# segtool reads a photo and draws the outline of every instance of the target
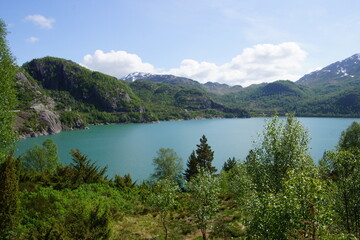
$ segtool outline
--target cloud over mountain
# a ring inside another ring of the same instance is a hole
[[[145,72],[154,73],[155,71],[154,66],[148,63],[144,63],[138,55],[125,52],[126,51],[111,51],[106,53],[101,50],[96,50],[93,55],[87,54],[83,59],[82,65],[90,69],[105,73],[119,78],[123,77],[130,73],[135,72]]]
[[[201,62],[191,59],[186,59],[181,62],[179,67],[176,67],[169,70],[160,72],[150,63],[144,63],[138,55],[128,53],[124,51],[113,51],[106,53],[101,50],[96,50],[93,55],[88,54],[83,59],[82,64],[88,68],[109,74],[120,78],[130,73],[135,72],[163,73],[176,75],[193,79],[203,83],[210,81],[213,82],[225,83],[231,85],[237,85],[247,86],[255,83],[268,82],[279,80],[296,80],[303,74],[302,63],[305,59],[307,54],[298,43],[292,42],[285,42],[277,45],[271,44],[259,44],[249,48],[245,48],[241,53],[230,60],[230,61],[220,65],[205,61]]]
[[[204,83],[208,81],[224,83],[231,85],[240,84],[238,85],[247,86],[255,83],[270,82],[281,79],[297,80],[300,76],[296,72],[302,68],[301,64],[306,57],[306,53],[297,43],[291,42],[286,42],[278,45],[268,44],[260,44],[253,47],[244,49],[242,53],[236,56],[228,62],[221,65],[217,65],[213,63],[205,62],[200,62],[193,60],[183,60],[178,68],[169,69],[169,73],[176,75],[194,79]]]

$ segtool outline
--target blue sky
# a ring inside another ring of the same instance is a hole
[[[19,65],[34,58],[53,56],[71,60],[89,68],[121,78],[129,73],[139,71],[155,73],[168,73],[192,78],[201,82],[216,81],[232,85],[239,84],[245,86],[255,83],[275,81],[281,79],[296,80],[304,74],[360,52],[360,1],[356,0],[298,0],[291,1],[287,0],[166,0],[106,0],[99,1],[91,0],[31,0],[1,0],[0,16],[8,26],[8,39],[10,47]]]

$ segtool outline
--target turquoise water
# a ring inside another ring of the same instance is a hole
[[[21,154],[35,144],[40,144],[47,138],[53,139],[58,146],[60,158],[63,163],[71,162],[70,150],[78,148],[83,153],[88,155],[90,159],[102,166],[108,165],[108,176],[111,177],[116,174],[122,175],[130,173],[133,179],[143,180],[148,178],[153,171],[152,160],[156,155],[156,151],[161,148],[172,148],[183,159],[184,167],[189,156],[199,142],[202,135],[206,135],[209,144],[215,152],[213,164],[219,169],[230,156],[239,159],[244,159],[252,146],[253,142],[262,131],[265,118],[251,118],[249,119],[220,119],[179,121],[143,124],[124,124],[100,126],[90,126],[90,129],[64,132],[56,135],[44,136],[19,141],[17,155]],[[310,152],[315,161],[320,158],[325,150],[330,150],[337,144],[340,134],[354,121],[360,121],[360,119],[336,118],[298,118],[308,130],[312,139],[310,143],[311,148]]]

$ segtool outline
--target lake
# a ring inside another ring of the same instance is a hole
[[[59,155],[62,163],[67,163],[71,162],[70,150],[77,148],[100,166],[108,166],[107,176],[111,177],[117,174],[124,175],[130,173],[133,179],[142,180],[147,179],[153,171],[152,159],[157,156],[156,152],[161,148],[172,148],[183,159],[184,167],[190,154],[196,147],[202,135],[206,135],[209,144],[215,152],[213,164],[219,171],[224,163],[230,156],[243,160],[253,145],[253,141],[258,139],[258,133],[262,132],[265,122],[265,118],[250,118],[248,119],[219,119],[176,121],[141,124],[121,124],[97,126],[92,126],[88,129],[63,132],[56,135],[43,136],[19,141],[17,148],[17,155],[20,155],[35,144],[41,145],[44,140],[50,138],[58,145]],[[332,149],[338,142],[341,132],[347,128],[353,121],[360,121],[360,119],[342,118],[298,118],[306,129],[307,128],[311,137],[310,152],[316,162],[320,159],[324,151]]]

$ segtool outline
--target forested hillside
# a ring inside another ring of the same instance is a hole
[[[205,90],[192,86],[167,83],[157,83],[141,80],[134,82],[123,81],[107,75],[89,70],[71,61],[52,57],[38,58],[24,64],[20,69],[16,79],[19,101],[18,107],[17,128],[23,137],[35,136],[47,134],[57,133],[63,130],[83,128],[88,124],[153,122],[160,120],[168,120],[225,117],[250,117],[246,110],[235,107],[230,108],[215,102]],[[200,83],[192,81],[195,85]]]

